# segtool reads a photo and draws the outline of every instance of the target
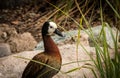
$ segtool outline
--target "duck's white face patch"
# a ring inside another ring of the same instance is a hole
[[[57,30],[57,25],[53,22],[49,22],[48,33],[48,35],[52,35],[54,32],[56,28]]]

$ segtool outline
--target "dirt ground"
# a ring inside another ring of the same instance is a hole
[[[1,17],[0,15],[0,27],[4,26],[2,25],[5,24],[3,25],[8,25],[8,28],[15,28],[15,29],[17,32],[18,33],[30,32],[33,35],[37,42],[39,42],[41,39],[41,27],[45,21],[49,20],[53,20],[54,21],[59,25],[63,27],[67,30],[77,29],[78,28],[77,26],[71,19],[64,15],[64,14],[59,17],[58,16],[57,12],[59,12],[55,8],[44,1],[42,1],[40,5],[32,6],[28,5],[20,8],[7,10],[1,10],[0,13]],[[73,9],[73,13],[68,14],[77,21],[79,21],[80,16],[81,17],[78,11],[79,10],[75,10],[75,13]],[[95,21],[91,24],[93,24],[93,26],[101,24],[100,23],[99,21]],[[61,7],[66,5],[65,4],[60,4],[57,6]],[[85,28],[85,25],[84,26]]]

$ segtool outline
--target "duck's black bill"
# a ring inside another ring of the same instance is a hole
[[[62,37],[63,37],[63,35],[57,28],[54,33]]]

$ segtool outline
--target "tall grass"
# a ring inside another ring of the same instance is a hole
[[[120,73],[120,56],[118,52],[118,44],[117,40],[118,42],[117,38],[118,36],[117,34],[115,38],[113,35],[113,33],[110,27],[109,28],[109,29],[111,33],[112,38],[114,42],[114,48],[115,54],[115,58],[111,59],[110,56],[108,48],[109,50],[109,48],[107,44],[106,33],[105,29],[104,31],[105,26],[103,16],[102,1],[100,0],[100,12],[102,27],[101,34],[99,34],[103,36],[103,42],[102,40],[103,48],[102,50],[98,44],[96,44],[97,40],[96,42],[93,36],[92,38],[92,33],[87,35],[91,36],[92,39],[96,50],[96,59],[95,59],[88,54],[93,62],[95,66],[96,69],[99,74],[94,73],[97,72],[94,70],[92,70],[93,74],[94,74],[95,78],[120,78],[120,75],[117,73]],[[110,1],[106,0],[107,2],[115,13],[118,18],[119,18],[119,14],[118,13],[109,2]],[[85,19],[83,14],[80,12],[84,19],[85,22],[87,20]],[[88,68],[89,70],[89,67],[85,67]],[[91,32],[91,31],[92,30],[88,31]],[[89,65],[90,67],[92,66],[90,65]],[[88,25],[87,22],[86,24]]]
[[[93,73],[95,77],[96,78],[120,78],[120,74],[119,76],[120,70],[120,56],[118,52],[118,41],[117,39],[118,35],[114,36],[112,31],[110,27],[110,26],[107,25],[109,28],[114,44],[114,48],[115,58],[111,58],[109,52],[110,54],[109,49],[109,47],[107,43],[106,34],[106,32],[104,28],[106,27],[106,24],[103,22],[107,22],[106,21],[103,16],[104,16],[104,10],[103,12],[104,5],[103,7],[103,2],[102,0],[98,1],[98,0],[96,1],[92,0],[95,2],[100,4],[97,5],[99,5],[101,22],[102,26],[102,31],[101,29],[100,38],[102,35],[102,40],[104,40],[100,43],[103,45],[103,48],[101,49],[99,44],[97,44],[97,40],[94,37],[90,27],[91,27],[89,23],[88,24],[88,20],[85,17],[84,13],[83,12],[84,8],[83,10],[78,4],[77,0],[75,0],[75,3],[82,17],[80,19],[84,20],[85,23],[89,29],[88,33],[86,30],[85,32],[89,35],[93,42],[95,47],[96,53],[96,59],[95,59],[90,55],[89,54],[85,48],[81,44],[81,48],[82,46],[86,52],[91,59],[94,65],[89,64],[85,66],[77,67],[79,68],[70,69],[67,73],[73,72],[79,69],[84,68],[90,69]],[[119,20],[120,19],[119,16],[120,16],[119,13],[120,1],[116,0],[111,3],[107,0],[105,0],[107,5],[108,4],[110,8],[111,6],[111,12],[112,10],[115,16],[115,18]],[[76,49],[78,49],[78,47],[80,43],[79,40],[80,30],[83,29],[84,29],[81,24],[81,20],[80,23],[77,22],[67,14],[65,13],[66,12],[60,11],[71,19],[77,24],[79,32],[78,33],[78,39],[76,47],[77,47]],[[116,7],[114,3],[116,3],[117,1],[117,5]],[[77,50],[76,50],[76,54],[78,54],[78,50]],[[93,65],[94,66],[96,70],[93,69]],[[84,78],[88,78],[85,76],[84,74]],[[114,5],[112,5],[113,3]],[[78,63],[77,61],[76,63]],[[80,28],[82,29],[79,29]]]

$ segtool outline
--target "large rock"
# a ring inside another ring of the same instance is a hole
[[[13,27],[8,26],[10,25],[4,24],[0,24],[0,43],[7,43],[10,47],[12,53],[15,53],[23,51],[29,51],[34,49],[37,44],[36,40],[34,38],[31,34],[32,33],[27,32],[20,34],[21,33],[17,33],[16,29]]]
[[[7,39],[8,41],[10,37],[13,37],[17,35],[16,29],[13,27],[8,26],[10,25],[4,24],[0,24],[0,43],[6,43]]]
[[[16,54],[11,55],[6,57],[0,58],[0,78],[21,78],[21,75],[28,61],[29,60],[25,60],[20,58],[16,58],[15,56],[19,56],[28,58],[32,58],[34,55],[38,53],[39,52],[34,51],[36,52],[32,51],[30,52],[24,52]]]
[[[116,28],[112,27],[114,28],[109,27],[107,23],[106,22],[106,26],[104,27],[101,26],[101,25],[91,28],[91,30],[87,30],[89,33],[92,29],[92,33],[94,37],[94,38],[101,47],[103,47],[103,43],[105,39],[106,36],[106,41],[108,46],[110,47],[108,48],[116,48],[114,46],[115,42],[114,44],[114,38],[118,43],[119,41],[119,35],[120,33]],[[91,37],[89,37],[89,42],[91,47],[92,45],[94,47],[95,46],[93,42]],[[103,35],[103,31],[104,29],[105,36]],[[111,35],[111,33],[112,33],[112,34]]]
[[[0,43],[0,57],[7,56],[11,54],[12,54],[10,48],[10,46],[6,43]]]
[[[36,40],[34,38],[30,33],[26,32],[27,33],[19,34],[16,36],[8,38],[10,39],[6,42],[9,43],[10,46],[13,53],[24,51],[29,51],[34,49],[37,44]]]

